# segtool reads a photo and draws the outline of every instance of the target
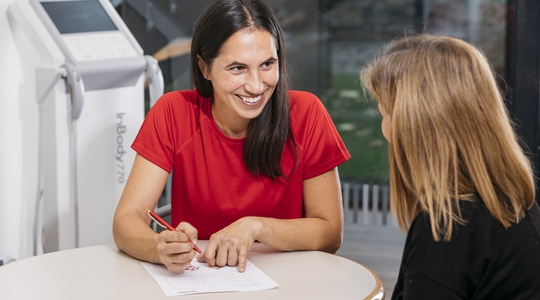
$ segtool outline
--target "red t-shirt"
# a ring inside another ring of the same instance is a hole
[[[211,112],[210,99],[201,97],[195,90],[169,92],[162,96],[149,112],[132,146],[135,151],[145,158],[168,172],[173,171],[171,203],[172,226],[176,227],[182,221],[188,222],[198,229],[198,239],[207,239],[214,233],[240,218],[246,216],[259,216],[286,219],[303,217],[302,184],[303,180],[317,176],[330,170],[346,161],[350,156],[331,119],[323,105],[315,95],[307,92],[290,91],[292,131],[298,148],[299,162],[296,172],[286,181],[280,177],[276,182],[265,176],[254,177],[245,166],[243,159],[243,146],[246,138],[236,139],[224,135],[214,122]],[[294,167],[294,152],[289,144],[285,149],[281,164],[284,175],[289,175]]]

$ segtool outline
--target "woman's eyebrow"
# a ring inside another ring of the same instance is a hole
[[[226,68],[234,66],[239,66],[237,65],[243,66],[247,65],[245,64],[240,62],[234,61],[233,62],[225,66]]]
[[[234,66],[247,66],[247,64],[241,62],[235,61],[232,62],[225,66],[226,68]],[[276,58],[272,56],[264,61],[263,63],[272,61],[273,62],[277,61],[277,58]]]

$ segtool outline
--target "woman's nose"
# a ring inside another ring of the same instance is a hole
[[[246,92],[257,95],[260,94],[264,91],[264,84],[261,75],[257,72],[250,72],[250,73],[246,81],[245,86]]]

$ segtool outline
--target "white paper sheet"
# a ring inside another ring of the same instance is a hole
[[[194,258],[191,264],[187,266],[182,273],[177,273],[169,271],[162,265],[141,262],[142,266],[146,269],[162,289],[167,296],[186,294],[209,293],[239,291],[252,291],[270,289],[277,287],[279,285],[275,282],[248,260],[245,272],[239,273],[237,267],[211,267],[204,263],[200,263]]]

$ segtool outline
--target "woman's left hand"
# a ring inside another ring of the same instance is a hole
[[[259,226],[256,218],[252,217],[244,217],[215,233],[209,239],[208,244],[203,254],[197,257],[199,262],[205,262],[210,266],[234,266],[238,265],[239,272],[244,272],[247,260],[247,254],[256,239],[256,233]]]

